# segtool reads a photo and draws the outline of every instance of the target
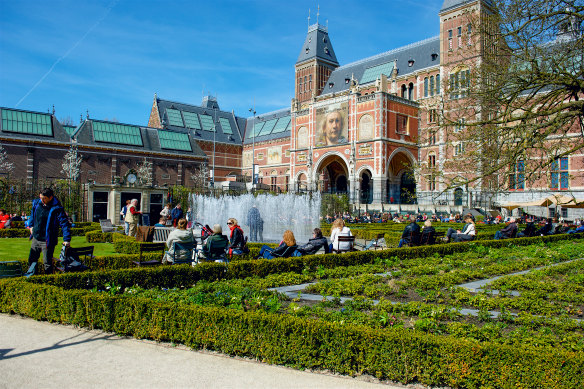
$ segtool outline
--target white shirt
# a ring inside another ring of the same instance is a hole
[[[352,236],[352,234],[349,228],[345,226],[342,230],[337,227],[331,231],[331,235],[330,239],[333,245],[333,249],[338,250],[347,250],[351,249],[351,243],[349,242],[342,242],[340,247],[339,248],[338,236]]]
[[[467,227],[462,232],[463,234],[472,235],[470,236],[475,236],[476,234],[476,229],[474,224],[470,223],[468,223]]]

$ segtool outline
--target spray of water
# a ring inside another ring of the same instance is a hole
[[[310,195],[284,194],[277,195],[261,194],[256,196],[249,194],[237,196],[222,196],[218,198],[200,195],[192,195],[191,202],[191,207],[195,221],[204,224],[221,224],[225,232],[227,228],[226,223],[229,218],[235,218],[244,231],[245,236],[249,235],[249,225],[247,225],[247,216],[250,209],[255,205],[258,209],[263,220],[263,237],[265,242],[278,242],[282,239],[283,231],[291,229],[299,243],[306,243],[312,236],[312,230],[320,225],[320,214],[321,198],[319,192]]]

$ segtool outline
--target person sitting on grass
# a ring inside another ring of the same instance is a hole
[[[325,237],[323,237],[322,232],[320,228],[315,228],[313,231],[313,238],[309,239],[308,244],[298,247],[298,250],[304,255],[311,255],[315,254],[322,248],[324,248],[326,254],[330,253],[329,249],[329,245]]]
[[[446,235],[446,241],[448,242],[452,241],[457,242],[461,242],[470,241],[474,239],[476,235],[476,230],[474,222],[470,216],[466,215],[464,220],[466,224],[462,230],[456,230],[449,228]]]
[[[177,221],[177,228],[169,233],[168,238],[166,244],[169,250],[165,255],[163,259],[163,263],[173,263],[173,256],[182,259],[180,260],[186,259],[190,252],[186,250],[181,250],[180,252],[174,253],[174,242],[185,243],[194,243],[194,238],[192,232],[186,229],[187,223],[186,219],[182,218]]]
[[[509,221],[509,225],[508,225],[502,229],[496,232],[494,238],[496,240],[513,238],[516,236],[518,229],[516,222],[516,220],[513,216]]]
[[[410,224],[405,227],[398,245],[400,248],[405,245],[410,246],[415,246],[419,245],[420,241],[420,228],[416,221],[416,215],[410,215],[409,218]]]
[[[290,230],[286,230],[283,235],[283,239],[279,246],[275,249],[272,248],[266,245],[263,245],[258,256],[255,259],[259,258],[272,259],[278,257],[285,258],[290,257],[297,248],[296,240],[292,231]]]

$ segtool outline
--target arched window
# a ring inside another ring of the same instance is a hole
[[[430,96],[434,96],[435,87],[434,80],[434,76],[431,76],[430,79]]]
[[[407,88],[405,84],[403,84],[401,88],[401,97],[403,98],[407,98]]]
[[[428,97],[428,77],[425,77],[424,80],[424,97]]]
[[[413,83],[409,83],[408,92],[408,99],[413,101],[414,97],[413,95],[414,87]]]
[[[459,68],[454,72],[450,74],[450,99],[454,99],[463,98],[468,96],[468,90],[470,86],[470,70],[467,68]]]
[[[368,114],[364,114],[366,115],[362,115],[359,121],[359,127],[358,140],[365,140],[373,138],[374,132],[374,122],[372,116]]]
[[[303,127],[299,128],[297,132],[296,141],[296,147],[299,149],[308,147],[308,134],[307,127],[303,126]]]
[[[439,95],[441,94],[440,76],[440,75],[441,74],[437,74],[436,77],[436,94]]]

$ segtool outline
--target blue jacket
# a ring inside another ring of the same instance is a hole
[[[171,216],[172,220],[179,219],[181,219],[183,216],[183,212],[182,208],[179,208],[175,207],[171,212]]]
[[[59,227],[61,227],[63,234],[63,240],[67,242],[71,242],[71,236],[70,225],[64,209],[57,198],[53,196],[53,199],[49,205],[50,207],[49,213],[46,226],[46,241],[47,247],[52,246],[56,246],[58,242],[58,237]],[[33,201],[31,215],[25,223],[26,227],[34,227],[35,218],[38,207],[43,206],[39,197]]]

